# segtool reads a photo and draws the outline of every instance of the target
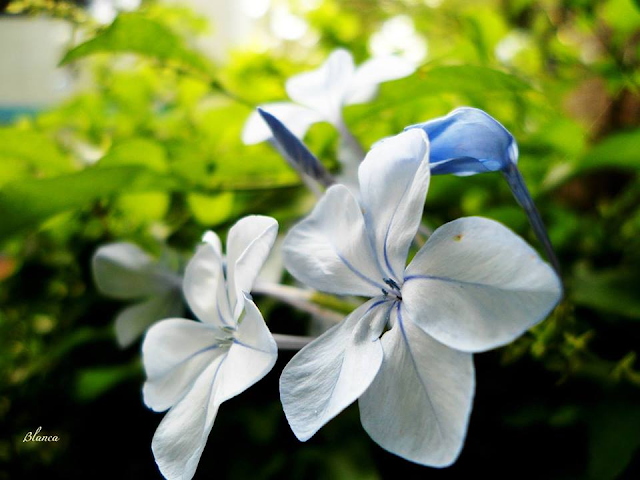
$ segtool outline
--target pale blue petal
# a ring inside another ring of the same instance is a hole
[[[429,466],[440,467],[448,466],[456,460],[463,445],[474,394],[475,382],[472,356],[440,344],[404,317],[404,309],[397,303],[394,309],[395,326],[382,337],[384,360],[376,378],[359,400],[360,414],[363,426],[372,439],[383,448],[410,461]]]
[[[462,351],[479,352],[507,344],[545,318],[560,300],[562,293],[560,280],[552,268],[522,239],[498,222],[480,217],[470,217],[456,220],[438,228],[416,255],[406,270],[402,294],[408,317],[434,338],[448,346]]]
[[[277,345],[266,325],[262,316],[256,305],[244,294],[244,314],[235,333],[234,338],[221,373],[218,397],[220,402],[225,401],[241,393],[264,377],[273,367],[277,358]]]
[[[156,411],[166,410],[178,402],[191,387],[193,382],[207,367],[210,363],[228,350],[219,345],[223,332],[203,323],[191,320],[174,318],[160,321],[148,330],[142,346],[143,362],[147,378],[143,388],[143,397],[146,405]]]
[[[238,319],[244,307],[244,293],[249,293],[261,269],[269,254],[277,236],[278,224],[273,217],[258,215],[250,215],[240,219],[230,228],[227,238],[227,265],[226,272],[228,296],[234,319]]]
[[[425,134],[418,130],[411,130],[378,142],[369,152],[360,166],[358,173],[361,196],[367,230],[376,253],[379,265],[385,277],[400,283],[410,245],[414,238],[422,218],[422,213],[430,178],[429,165],[429,144]]]
[[[316,205],[312,213],[292,228],[286,237],[282,248],[285,267],[296,278],[307,285],[318,290],[343,295],[358,295],[372,297],[381,293],[381,289],[387,288],[383,281],[384,274],[378,269],[375,255],[368,237],[362,212],[355,198],[345,186],[339,184],[330,187]]]
[[[343,321],[306,346],[296,354],[284,369],[280,381],[280,395],[286,417],[296,437],[302,441],[308,440],[323,426],[358,398],[372,382],[377,373],[383,358],[382,348],[378,338],[387,319],[392,302],[379,298],[368,301],[357,309]]]
[[[197,248],[196,252],[186,266],[183,284],[183,293],[191,310],[200,321],[214,325],[234,327],[237,319],[229,302],[227,291],[227,286],[224,275],[223,260],[221,256],[219,239],[214,232],[207,232],[204,237],[204,243]]]

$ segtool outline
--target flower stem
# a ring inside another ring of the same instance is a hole
[[[508,168],[503,174],[509,185],[513,194],[517,201],[525,211],[528,217],[535,234],[542,245],[548,258],[559,277],[561,274],[561,269],[546,229],[539,212],[534,203],[530,193],[520,172],[515,164],[510,164]]]
[[[339,323],[344,318],[343,314],[331,309],[325,307],[329,306],[333,307],[337,304],[326,305],[330,302],[321,303],[318,299],[318,296],[322,301],[326,295],[320,294],[309,290],[305,290],[290,286],[261,281],[257,281],[252,290],[252,293],[266,295],[277,299],[294,307],[311,314],[328,320],[334,323]]]
[[[346,149],[348,149],[356,160],[357,165],[363,160],[365,156],[365,152],[361,144],[348,128],[346,124],[341,117],[336,123],[336,127],[342,138],[343,143]]]
[[[299,350],[312,341],[317,337],[310,336],[300,336],[281,334],[272,334],[272,335],[276,342],[279,350]]]

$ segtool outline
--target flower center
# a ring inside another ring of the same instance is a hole
[[[383,278],[383,282],[390,287],[389,291],[383,288],[381,289],[383,294],[386,296],[390,295],[394,295],[398,300],[402,300],[401,291],[401,287],[393,279],[389,278]]]

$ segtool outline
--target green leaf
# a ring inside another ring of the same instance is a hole
[[[63,155],[56,144],[48,137],[36,131],[26,130],[13,127],[0,128],[0,167],[3,171],[10,168],[17,170],[22,168],[33,170],[37,173],[48,175],[72,171],[72,165],[69,158]]]
[[[638,147],[640,144],[640,129],[631,131],[620,133],[609,136],[589,150],[581,159],[578,165],[579,170],[583,170],[606,167],[617,167],[636,170],[640,170],[640,155],[638,155]]]
[[[99,199],[123,192],[157,191],[174,187],[170,179],[158,175],[145,168],[138,166],[101,167],[96,166],[79,172],[46,179],[19,181],[9,183],[0,190],[0,241],[22,230],[34,227],[56,214],[84,207]]]
[[[118,209],[130,220],[136,223],[142,224],[162,219],[167,213],[169,209],[171,198],[169,193],[163,192],[145,192],[137,193],[125,194],[119,197],[115,203]]]
[[[97,53],[133,53],[154,58],[163,62],[170,61],[194,69],[199,72],[209,74],[212,68],[204,58],[184,45],[183,40],[162,24],[137,13],[121,13],[112,24],[100,32],[93,38],[68,51],[60,63],[63,65],[75,60]]]
[[[570,284],[573,300],[578,304],[590,307],[599,310],[616,314],[635,319],[640,319],[640,298],[637,294],[637,287],[640,282],[640,275],[636,271],[618,269],[595,272],[581,266],[575,272]]]
[[[640,411],[635,403],[627,401],[614,401],[595,408],[589,415],[589,445],[588,478],[595,480],[613,480],[619,477],[625,470],[629,463],[633,460],[635,452],[640,448]]]
[[[206,195],[195,193],[188,195],[187,200],[190,210],[197,222],[203,226],[212,227],[225,222],[231,217],[234,209],[234,201],[235,197],[234,192],[223,192],[215,195]]]
[[[166,173],[168,169],[167,156],[163,147],[158,143],[148,139],[142,138],[133,138],[114,145],[110,150],[99,162],[100,167],[109,167],[127,165],[139,165],[160,173]]]
[[[124,365],[88,368],[80,371],[76,377],[75,390],[75,398],[82,402],[89,402],[101,396],[124,381],[141,376],[141,367],[137,359],[134,363]]]
[[[405,98],[431,96],[447,92],[464,94],[524,92],[531,89],[530,85],[520,77],[487,67],[468,65],[451,65],[418,70],[418,73],[406,79],[393,82],[393,92],[390,86],[386,91],[390,94],[385,96],[385,100],[392,97]]]

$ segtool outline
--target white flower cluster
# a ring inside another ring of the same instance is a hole
[[[495,134],[499,154],[510,155],[508,168],[515,163],[514,142],[494,127],[481,142],[486,154],[473,163],[473,144],[456,158],[444,142],[452,137],[460,150],[465,129],[493,125],[490,117],[465,110],[463,124],[456,115],[412,129],[377,143],[358,166],[355,191],[339,183],[328,187],[310,214],[290,229],[282,245],[284,266],[298,280],[313,289],[333,294],[363,297],[366,301],[343,320],[303,347],[283,370],[279,383],[283,410],[295,435],[304,442],[354,401],[358,400],[362,425],[373,440],[388,451],[422,465],[442,467],[456,461],[464,442],[476,384],[472,355],[506,344],[546,317],[562,296],[562,287],[558,275],[524,240],[496,221],[478,217],[462,218],[439,227],[406,264],[421,222],[424,204],[433,168],[453,173],[487,167],[495,152],[488,145]],[[127,346],[156,319],[165,318],[148,328],[142,347],[145,371],[144,401],[153,411],[168,411],[153,437],[152,449],[161,472],[168,479],[189,479],[194,475],[220,405],[260,380],[275,364],[278,347],[250,293],[276,238],[278,225],[274,218],[252,215],[239,220],[228,232],[225,257],[218,235],[208,232],[182,275],[169,271],[131,244],[113,244],[99,249],[94,259],[95,280],[103,293],[140,302],[120,313],[117,324],[119,342]],[[291,120],[301,136],[312,120],[324,119],[342,126],[341,106],[363,96],[370,97],[375,83],[411,72],[393,69],[393,63],[363,65],[356,71],[346,51],[337,51],[319,71],[292,79],[287,86],[290,96],[303,106],[270,106],[272,114],[292,112],[305,120]],[[264,138],[263,126],[252,116],[245,131],[245,141]],[[181,318],[180,290],[197,321]],[[362,80],[368,69],[381,74],[368,84]],[[330,96],[314,95],[319,89]]]

